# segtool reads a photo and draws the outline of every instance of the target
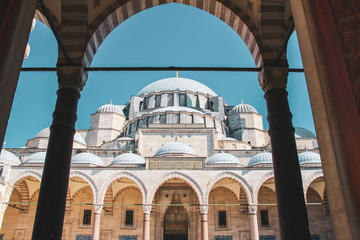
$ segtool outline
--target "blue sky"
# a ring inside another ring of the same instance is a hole
[[[226,24],[214,16],[201,10],[185,5],[173,3],[159,6],[143,11],[128,19],[119,26],[107,37],[98,50],[93,60],[92,66],[180,66],[217,67],[254,67],[252,56],[241,38]],[[41,130],[51,125],[52,117],[56,99],[57,77],[55,72],[21,72],[16,93],[5,137],[6,147],[20,147],[25,146],[27,140],[32,138]],[[94,113],[99,106],[109,103],[112,99],[113,104],[125,104],[134,95],[148,84],[160,79],[175,76],[175,72],[163,71],[165,72],[90,72],[88,80],[79,100],[77,129],[88,129],[90,122],[90,114]],[[194,79],[207,85],[219,95],[223,96],[226,103],[233,105],[239,104],[241,100],[255,107],[263,116],[264,127],[268,128],[266,117],[266,105],[261,88],[258,82],[256,73],[232,72],[180,72],[178,76]],[[29,58],[23,61],[23,67],[55,67],[57,59],[57,44],[51,30],[37,20],[37,24],[29,39],[31,50]],[[294,126],[304,127],[315,133],[304,73],[290,73],[288,83],[289,100],[292,113]],[[301,58],[295,33],[288,43],[288,57],[290,68],[302,68]]]

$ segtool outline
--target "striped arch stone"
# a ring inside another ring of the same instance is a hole
[[[234,173],[230,172],[224,172],[222,173],[221,173],[212,178],[207,185],[206,191],[204,195],[204,203],[207,204],[209,200],[209,196],[211,191],[212,190],[214,185],[221,180],[226,178],[230,178],[238,182],[243,188],[246,194],[247,198],[247,200],[249,204],[254,202],[252,196],[252,190],[250,186],[245,179],[244,179],[240,176]]]
[[[28,186],[27,185],[25,181],[26,180],[20,180],[18,183],[18,184],[20,191],[20,202],[25,204],[20,204],[20,208],[21,208],[23,213],[27,213],[29,210],[29,204],[26,204],[27,203],[28,203],[30,199]]]
[[[164,175],[157,180],[153,186],[153,187],[149,193],[148,198],[146,203],[151,204],[156,192],[166,181],[171,179],[173,178],[177,178],[182,180],[189,184],[190,186],[195,192],[198,198],[199,203],[203,205],[203,193],[201,188],[197,182],[194,179],[187,175],[183,173],[179,172],[171,172]]]
[[[95,204],[98,194],[98,188],[94,182],[90,177],[83,173],[76,171],[74,171],[70,173],[70,175],[69,179],[76,177],[78,177],[82,179],[87,182],[91,189],[93,193],[93,200]],[[69,194],[73,194],[75,193],[71,193]]]
[[[14,186],[17,182],[23,178],[30,176],[33,177],[39,181],[41,181],[41,174],[37,172],[30,170],[22,172],[14,177],[9,181],[9,185],[12,187],[14,187]]]
[[[100,188],[97,200],[97,204],[103,204],[105,199],[106,193],[108,189],[114,181],[120,178],[125,178],[129,179],[135,183],[139,188],[141,192],[143,200],[144,202],[147,198],[147,191],[144,184],[138,177],[131,173],[127,172],[120,172],[114,174],[108,178],[106,180],[102,185]]]
[[[262,59],[259,44],[259,34],[256,26],[248,15],[240,8],[228,0],[147,0],[130,0],[128,1],[116,1],[95,18],[95,19],[88,27],[87,45],[83,61],[83,66],[90,66],[92,60],[97,50],[106,37],[119,25],[128,18],[146,9],[168,3],[179,3],[184,4],[198,8],[210,13],[222,20],[232,28],[244,41],[252,55],[256,66],[259,67],[262,65]]]
[[[322,171],[318,171],[314,173],[308,177],[303,181],[303,186],[305,201],[307,198],[307,193],[308,189],[313,181],[321,177],[324,177],[324,175]]]

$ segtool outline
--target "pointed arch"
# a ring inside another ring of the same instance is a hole
[[[312,174],[304,180],[303,181],[303,187],[305,199],[307,199],[306,196],[307,198],[307,193],[308,189],[313,181],[321,177],[324,177],[324,175],[322,171],[318,171]]]
[[[98,194],[98,189],[96,185],[92,179],[90,177],[83,173],[78,171],[71,171],[70,174],[69,179],[73,178],[74,177],[78,177],[82,179],[87,182],[92,190],[93,194],[94,203],[96,203],[96,201]],[[71,194],[73,194],[72,192]]]
[[[116,1],[99,14],[89,25],[87,44],[83,60],[83,64],[86,66],[90,66],[93,58],[97,50],[108,35],[120,24],[130,17],[142,11],[162,4],[171,3],[179,3],[188,5],[205,11],[217,17],[231,27],[244,41],[253,57],[256,66],[259,67],[262,65],[262,59],[260,49],[258,28],[249,16],[239,7],[230,1],[222,0],[198,0],[188,1],[170,0],[166,1],[152,0],[128,0],[126,1]]]
[[[203,202],[203,193],[201,188],[197,182],[192,178],[186,174],[179,172],[172,172],[165,174],[157,179],[148,195],[147,203],[151,203],[157,191],[166,181],[171,179],[174,178],[178,178],[186,182],[194,190],[197,195],[199,203],[202,204]]]
[[[40,183],[41,179],[41,174],[35,171],[31,170],[28,170],[24,171],[20,173],[11,179],[9,181],[9,185],[13,188],[16,183],[16,182],[25,177],[29,176],[33,177],[39,181]]]
[[[129,179],[135,183],[140,189],[142,195],[143,201],[144,203],[147,198],[147,191],[144,184],[138,177],[131,173],[127,172],[120,172],[114,174],[108,178],[106,180],[102,185],[100,188],[98,196],[97,201],[98,204],[102,204],[104,201],[105,196],[108,189],[115,180],[121,178],[125,178]]]
[[[256,184],[253,189],[253,195],[254,203],[258,203],[258,194],[260,190],[260,189],[264,183],[268,180],[272,178],[274,178],[274,172],[272,171],[270,172],[269,172],[263,175]]]
[[[246,193],[247,197],[248,203],[253,203],[252,190],[250,186],[244,178],[243,178],[239,175],[232,172],[224,172],[217,175],[210,180],[207,185],[206,191],[204,195],[204,203],[208,203],[210,193],[214,185],[221,180],[225,178],[229,178],[234,180],[238,182],[244,189]]]

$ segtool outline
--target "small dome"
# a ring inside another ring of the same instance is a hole
[[[300,127],[293,127],[295,128],[295,132],[294,134],[296,138],[316,138],[315,134],[310,131],[307,129]]]
[[[272,154],[268,152],[263,152],[258,154],[257,154],[251,158],[251,159],[248,164],[248,166],[252,166],[266,164],[272,164]]]
[[[91,164],[99,166],[104,166],[104,163],[99,157],[94,154],[87,152],[82,152],[84,153],[80,153],[73,156],[71,162],[73,164]]]
[[[148,85],[138,92],[137,96],[141,96],[149,93],[153,93],[167,91],[188,91],[197,92],[205,94],[208,94],[212,96],[217,96],[217,94],[208,87],[205,85],[197,81],[185,78],[167,78],[165,79],[159,80]]]
[[[145,160],[140,156],[136,154],[132,153],[125,153],[115,157],[116,158],[112,161],[111,165],[114,164],[145,164]]]
[[[20,165],[21,163],[21,162],[18,157],[14,154],[4,149],[2,149],[0,155],[0,163],[12,165]]]
[[[193,148],[186,144],[181,142],[170,142],[165,144],[156,152],[155,156],[163,155],[168,154],[186,154],[198,156],[194,150]]]
[[[321,164],[321,159],[319,154],[318,153],[305,151],[306,152],[303,152],[298,155],[299,159],[299,163],[300,165],[305,164]]]
[[[29,156],[29,158],[24,162],[27,163],[43,163],[45,162],[46,152],[38,152],[36,153],[35,153]]]
[[[233,155],[228,153],[225,153],[221,152],[223,153],[218,153],[209,158],[206,164],[208,165],[215,164],[240,164],[239,159],[234,156]]]
[[[232,115],[238,113],[247,113],[251,112],[258,113],[256,109],[252,106],[248,104],[240,103],[242,104],[237,105],[234,107],[232,109],[229,113],[229,115]]]
[[[50,128],[48,128],[50,127],[46,128],[40,131],[34,138],[49,138],[50,136]],[[74,136],[74,141],[80,143],[84,145],[87,145],[85,141],[81,135],[77,132],[76,132]]]
[[[104,105],[99,108],[98,108],[96,112],[99,113],[106,113],[104,112],[111,113],[117,113],[123,115],[124,115],[123,110],[122,112],[123,107],[119,105],[107,104],[105,105]]]
[[[204,113],[198,110],[192,108],[177,106],[170,106],[172,107],[168,107],[160,108],[151,112],[150,114],[156,113],[169,112],[180,112],[180,111],[184,112],[197,113],[204,114]]]

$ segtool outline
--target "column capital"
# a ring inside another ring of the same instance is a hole
[[[143,209],[144,213],[150,214],[151,213],[152,205],[150,204],[143,204]]]
[[[80,64],[78,66],[77,64],[67,65],[58,64],[57,67],[57,72],[58,78],[59,88],[73,88],[79,91],[80,92],[86,84],[88,76],[84,69],[84,66]]]
[[[94,211],[94,213],[97,214],[101,214],[103,206],[102,204],[95,204],[93,205]]]
[[[208,212],[208,205],[206,204],[201,204],[200,206],[200,210],[201,214],[207,214]]]
[[[289,67],[287,63],[285,64],[278,65],[268,64],[264,64],[260,73],[258,77],[259,82],[264,92],[276,88],[286,89]]]
[[[256,204],[249,204],[248,208],[249,210],[249,214],[252,215],[256,215],[257,213],[258,205]]]

